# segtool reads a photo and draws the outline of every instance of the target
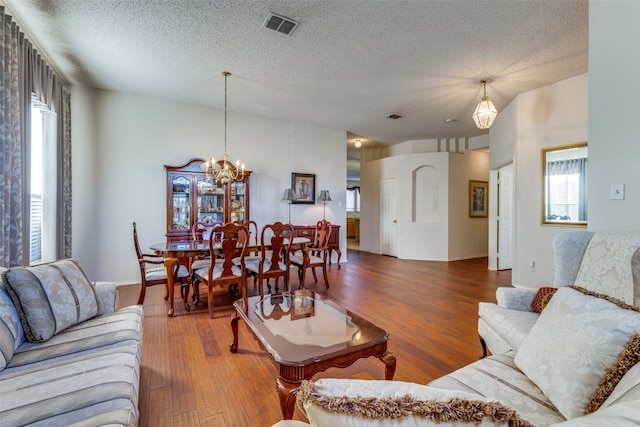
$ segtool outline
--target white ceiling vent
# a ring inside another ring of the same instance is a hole
[[[270,13],[267,17],[263,25],[263,27],[273,30],[286,35],[290,35],[295,30],[299,23],[289,18],[279,15],[272,13]]]

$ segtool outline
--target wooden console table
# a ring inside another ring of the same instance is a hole
[[[331,224],[331,236],[329,242],[330,253],[329,264],[331,264],[331,257],[332,251],[336,251],[338,255],[338,261],[337,259],[338,268],[340,268],[340,261],[342,253],[339,246],[340,238],[339,240],[340,226],[341,225]],[[306,237],[313,240],[315,235],[315,225],[293,225],[295,237]]]

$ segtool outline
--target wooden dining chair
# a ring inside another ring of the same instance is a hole
[[[245,256],[245,263],[253,261],[258,261],[260,258],[258,236],[259,238],[258,230],[258,226],[256,222],[252,220],[247,221],[236,221],[233,223],[239,225],[243,225],[247,228],[248,234],[245,236],[240,236],[243,238],[247,237],[247,252]]]
[[[207,222],[197,221],[192,228],[192,240],[196,241],[200,240],[208,244],[209,240],[212,238],[216,238],[212,231],[215,226],[223,223],[217,222]],[[190,266],[191,273],[192,272],[199,269],[208,267],[210,263],[210,258],[208,256],[196,257],[192,258]]]
[[[290,266],[290,258],[291,244],[285,244],[285,235],[290,237],[293,233],[293,227],[289,224],[284,224],[280,222],[272,224],[266,224],[262,229],[260,237],[260,259],[256,261],[248,261],[245,263],[247,271],[257,275],[260,296],[264,297],[263,286],[263,282],[266,280],[268,291],[271,293],[270,279],[275,279],[275,291],[279,292],[278,281],[282,277],[287,290],[290,290],[289,282]]]
[[[213,232],[214,227],[222,224],[221,222],[209,221],[196,221],[192,227],[192,240],[197,241],[201,241],[208,245],[209,239],[219,240],[219,236],[216,236]],[[192,298],[195,306],[199,305],[199,297],[198,288],[193,277],[195,271],[209,267],[211,260],[210,255],[206,255],[189,258],[189,276],[193,285]],[[221,263],[223,259],[219,259],[217,262]]]
[[[304,289],[305,276],[307,267],[311,269],[316,284],[317,282],[316,267],[321,267],[323,274],[325,285],[329,289],[329,282],[327,272],[327,264],[331,253],[329,247],[329,242],[331,235],[331,223],[326,220],[321,220],[317,222],[313,241],[306,249],[297,251],[290,257],[292,266],[295,266],[298,270],[300,288]]]
[[[229,286],[230,293],[235,294],[233,286],[239,286],[240,296],[246,300],[246,276],[244,260],[248,239],[239,237],[244,233],[248,233],[246,226],[232,223],[218,225],[213,228],[212,233],[219,233],[222,238],[218,241],[214,239],[209,239],[209,252],[212,261],[209,266],[195,271],[193,276],[194,286],[197,292],[200,283],[206,283],[208,287],[208,306],[210,318],[214,318],[213,291],[215,286]],[[234,259],[239,259],[239,265],[234,264]]]
[[[139,265],[141,278],[141,288],[137,304],[143,305],[146,294],[146,287],[161,284],[165,285],[165,293],[163,298],[167,300],[169,296],[167,270],[164,264],[164,258],[153,254],[142,253],[140,246],[137,231],[137,227],[136,222],[133,222],[133,238],[137,259]],[[183,297],[187,311],[189,307],[187,300],[189,277],[189,272],[187,268],[176,261],[174,268],[174,284],[181,284],[181,296]]]

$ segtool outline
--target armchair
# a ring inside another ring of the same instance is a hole
[[[554,238],[552,245],[553,257],[553,287],[558,288],[571,285],[576,285],[589,290],[610,295],[630,304],[640,305],[640,233],[634,232],[621,233],[609,232],[574,231],[557,234]],[[539,313],[533,310],[532,303],[539,289],[503,287],[496,291],[496,303],[483,302],[479,304],[478,330],[483,351],[482,357],[486,356],[489,351],[493,354],[505,353],[511,350],[517,350],[539,317]]]

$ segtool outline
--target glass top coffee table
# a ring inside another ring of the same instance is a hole
[[[238,323],[240,319],[244,320],[252,334],[271,355],[278,368],[277,387],[284,419],[291,419],[295,408],[295,398],[301,382],[311,378],[315,374],[331,367],[347,367],[359,359],[374,356],[380,359],[385,365],[385,380],[392,380],[396,369],[396,358],[387,348],[389,333],[316,293],[306,290],[295,291],[268,295],[262,299],[258,296],[237,300],[234,304],[236,314],[231,321],[234,340],[230,347],[231,352],[238,352]]]

